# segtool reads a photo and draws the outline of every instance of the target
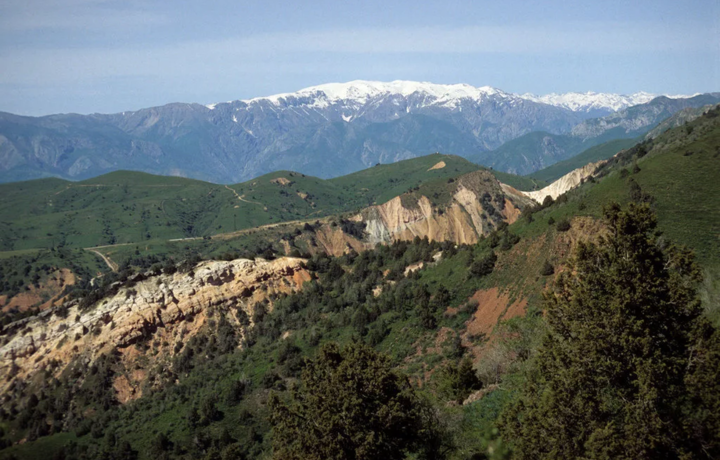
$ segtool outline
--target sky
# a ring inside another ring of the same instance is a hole
[[[178,102],[212,103],[289,92],[320,84],[356,80],[410,80],[492,86],[509,92],[538,94],[594,91],[626,94],[641,91],[663,94],[688,94],[720,90],[720,0],[498,1],[391,1],[302,1],[72,0],[3,0],[0,4],[0,111],[33,116],[55,113],[112,113]]]

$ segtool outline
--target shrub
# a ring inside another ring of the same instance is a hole
[[[481,277],[489,275],[493,271],[497,258],[496,254],[492,251],[490,254],[474,262],[473,263],[470,268],[470,272],[473,276],[477,277]]]
[[[556,225],[556,229],[561,232],[565,232],[569,230],[571,227],[571,225],[567,218],[564,218],[559,221],[558,221]]]
[[[545,261],[539,273],[543,276],[549,276],[553,274],[554,274],[554,268],[552,264],[551,264],[547,261]]]

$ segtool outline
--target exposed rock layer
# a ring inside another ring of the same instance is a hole
[[[18,377],[27,377],[56,361],[59,365],[54,366],[58,373],[69,363],[80,355],[89,362],[111,350],[116,350],[126,359],[136,358],[132,345],[151,336],[154,341],[166,343],[165,350],[157,355],[167,359],[205,324],[209,309],[218,309],[242,334],[246,332],[237,314],[241,310],[246,314],[252,327],[253,305],[278,293],[288,293],[298,289],[311,277],[300,258],[283,258],[272,261],[239,259],[232,261],[209,261],[200,263],[192,272],[154,276],[127,287],[121,287],[115,295],[105,298],[87,311],[81,311],[77,305],[70,306],[65,313],[58,317],[58,310],[49,310],[30,318],[13,323],[6,328],[5,342],[0,348],[0,387],[4,391],[9,383],[8,375],[15,364]],[[152,363],[153,358],[146,355]]]
[[[522,192],[527,196],[540,203],[549,195],[553,200],[564,193],[578,186],[585,180],[593,175],[597,167],[605,163],[605,161],[600,161],[595,163],[590,163],[580,168],[575,169],[551,184],[538,191]]]

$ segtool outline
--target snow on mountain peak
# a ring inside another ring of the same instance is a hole
[[[397,80],[388,82],[356,80],[343,83],[328,83],[310,87],[291,93],[284,93],[263,97],[258,97],[241,101],[249,105],[269,103],[278,108],[302,107],[316,109],[323,109],[333,105],[341,105],[350,110],[357,110],[369,103],[378,103],[383,100],[392,100],[399,97],[409,100],[406,111],[413,109],[431,106],[454,109],[460,107],[463,101],[481,102],[490,98],[499,99],[512,103],[527,101],[546,104],[575,112],[593,113],[598,111],[607,113],[622,110],[628,107],[649,102],[659,95],[645,92],[638,92],[628,95],[608,93],[584,92],[553,93],[541,96],[529,93],[521,94],[508,93],[489,86],[475,87],[468,84],[439,84],[424,82]],[[667,96],[671,98],[682,98],[691,96]],[[215,104],[209,104],[208,108],[214,108]]]
[[[242,101],[250,104],[265,101],[278,105],[293,99],[302,100],[306,98],[315,99],[309,104],[315,106],[324,106],[341,101],[353,102],[359,104],[364,104],[371,100],[398,95],[404,97],[408,97],[414,94],[423,95],[433,99],[427,103],[442,105],[464,99],[480,100],[488,96],[497,96],[507,98],[516,97],[497,89],[487,86],[477,88],[467,84],[437,84],[426,82],[405,81],[399,80],[388,82],[358,80],[345,83],[329,83],[305,88],[293,93],[284,93],[266,97],[260,97]]]
[[[573,92],[561,94],[553,93],[542,96],[538,96],[531,94],[525,94],[521,96],[526,99],[568,109],[574,111],[582,111],[586,112],[592,110],[602,109],[618,111],[634,105],[642,104],[648,102],[658,95],[645,92],[638,92],[631,95],[624,95],[608,93],[598,93],[590,91],[585,93]]]

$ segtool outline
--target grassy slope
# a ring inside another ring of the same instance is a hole
[[[590,163],[608,159],[620,151],[628,148],[639,142],[639,139],[617,139],[592,147],[573,157],[567,160],[561,161],[539,171],[533,173],[525,177],[541,181],[552,182],[575,169],[582,167]],[[521,189],[525,191],[530,189]]]
[[[54,179],[45,179],[0,185],[0,250],[8,251],[64,245],[78,247],[131,243],[140,244],[146,241],[206,236],[290,220],[307,219],[360,208],[376,202],[383,202],[429,180],[458,176],[476,169],[475,165],[459,157],[438,154],[378,167],[328,181],[287,171],[278,171],[247,182],[227,187],[189,179],[159,176],[136,172],[120,171],[77,183]],[[433,165],[445,160],[446,168],[428,171]]]
[[[720,117],[703,116],[685,126],[672,129],[655,139],[648,154],[638,159],[633,154],[633,149],[607,168],[608,174],[596,183],[587,183],[568,194],[569,200],[567,204],[552,207],[537,214],[536,221],[530,224],[519,222],[516,227],[523,234],[529,236],[538,235],[546,230],[548,217],[552,216],[555,220],[576,215],[601,216],[603,205],[612,200],[624,203],[630,201],[629,179],[634,179],[641,187],[643,192],[653,197],[653,208],[658,212],[659,228],[669,239],[691,247],[704,266],[715,270],[720,269],[720,184],[718,176],[720,161]],[[622,178],[621,168],[631,172],[636,161],[641,171]]]
[[[455,177],[478,169],[479,167],[460,157],[452,155],[445,155],[436,153],[411,160],[388,164],[384,164],[348,175],[327,181],[334,184],[343,190],[356,194],[355,203],[362,206],[385,202],[403,193],[428,181]],[[440,169],[429,170],[443,161],[446,165]]]
[[[5,276],[0,285],[0,293],[13,294],[24,288],[24,271],[29,265],[31,274],[49,267],[81,266],[88,274],[109,269],[95,254],[76,252],[80,248],[103,246],[99,250],[118,264],[139,257],[169,257],[180,260],[192,254],[208,257],[238,257],[243,254],[261,252],[272,240],[276,250],[282,250],[281,237],[296,229],[283,226],[256,232],[249,229],[296,220],[315,220],[382,202],[428,182],[439,182],[478,169],[476,165],[456,156],[436,154],[377,167],[331,180],[324,180],[288,171],[278,171],[243,183],[227,186],[176,177],[156,176],[140,172],[118,171],[81,182],[73,182],[52,178],[0,185],[0,267]],[[220,234],[232,234],[237,231],[244,232],[229,238],[208,240],[200,238]],[[444,168],[429,170],[440,162],[446,163]],[[52,252],[51,248],[65,248],[63,254]]]
[[[528,176],[520,176],[495,170],[492,170],[492,174],[501,182],[511,186],[518,190],[529,191],[541,189],[550,183],[551,181],[539,178]]]

